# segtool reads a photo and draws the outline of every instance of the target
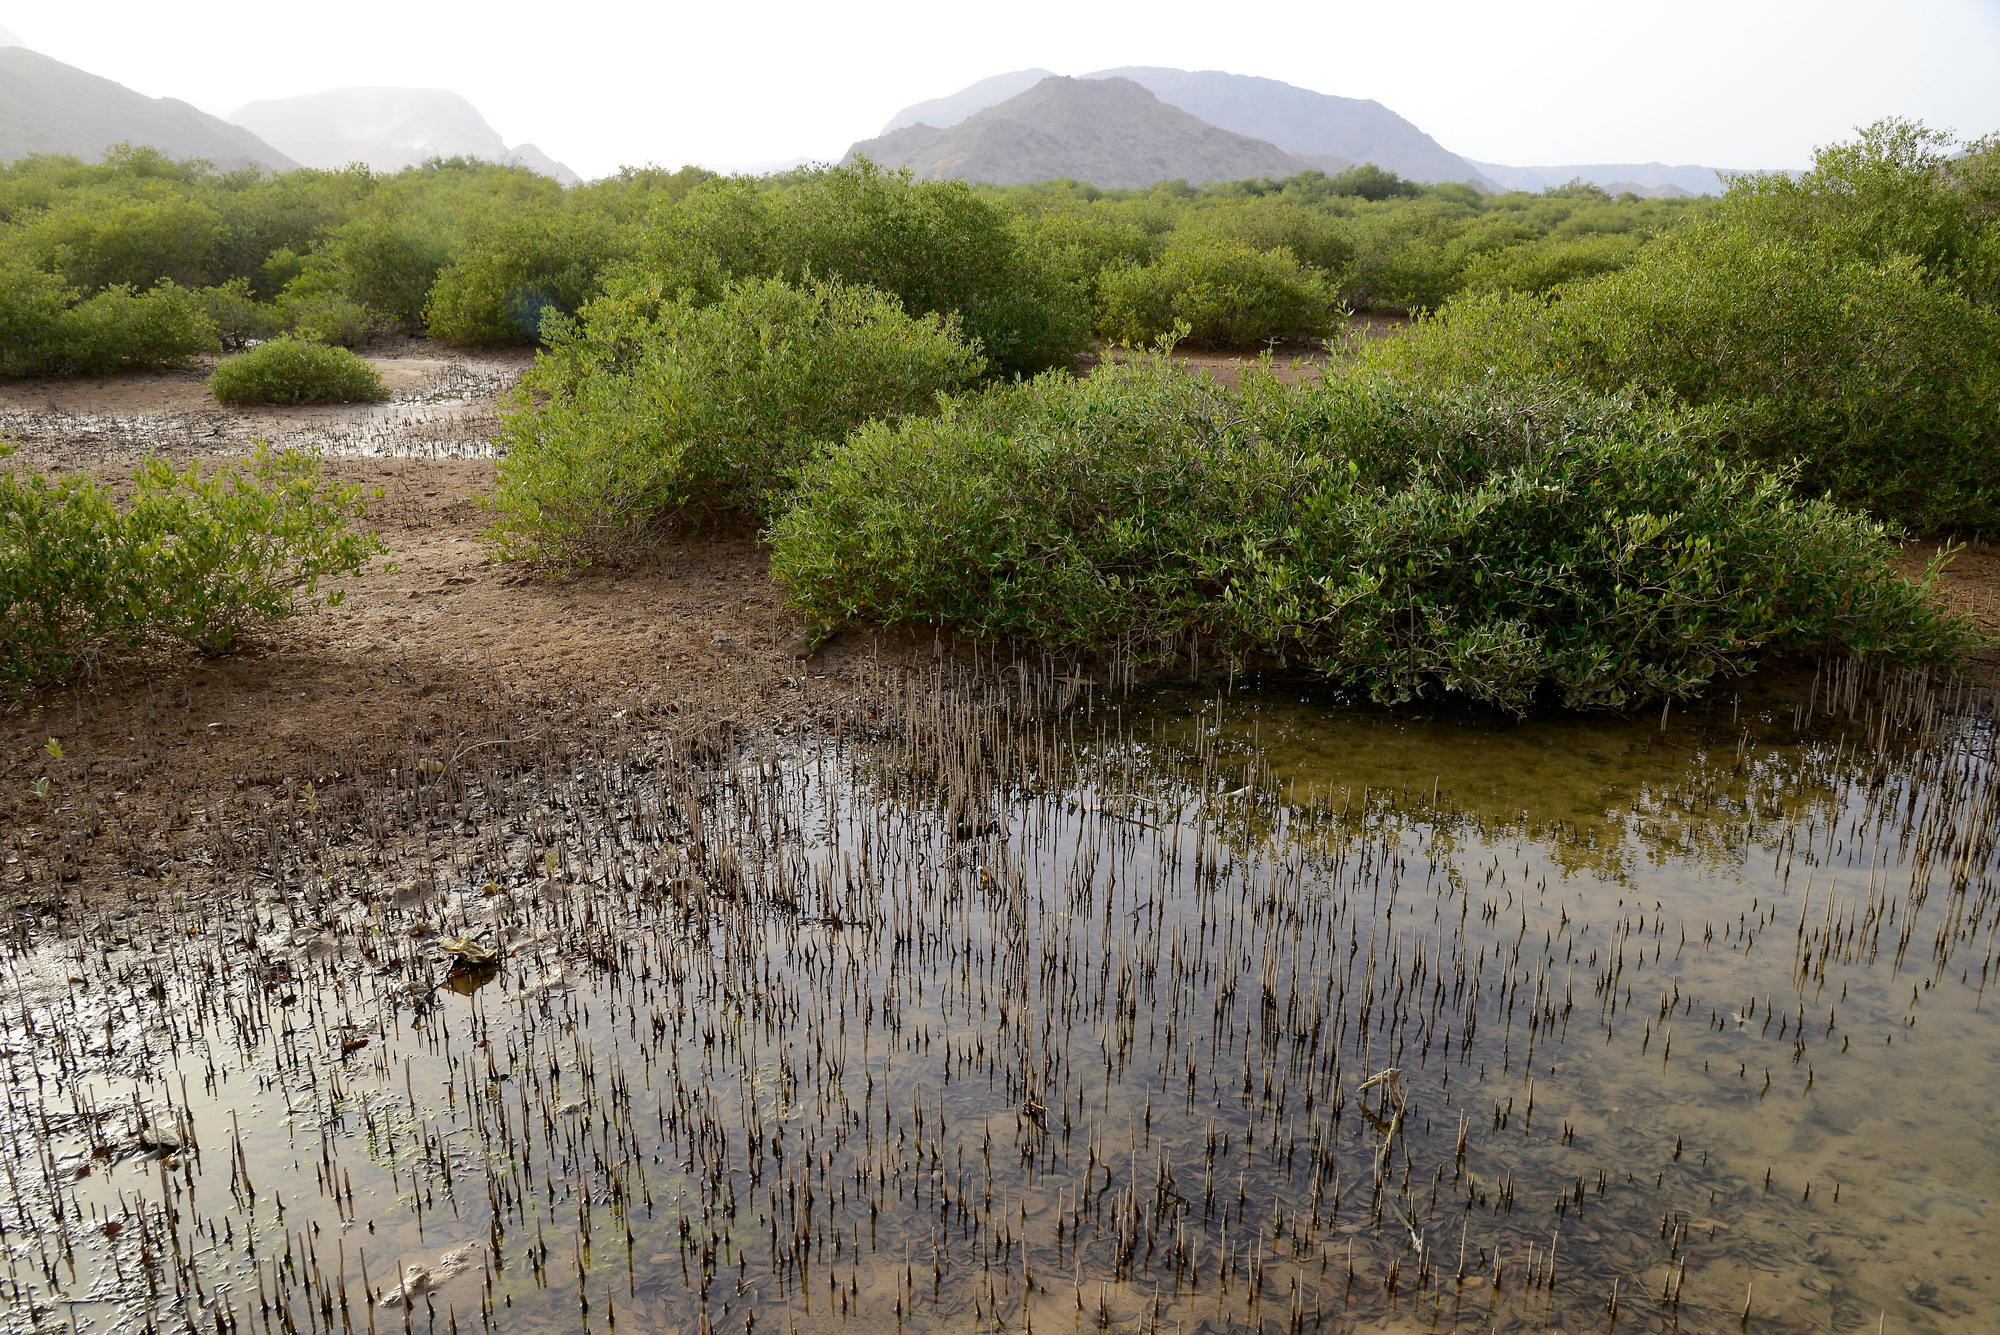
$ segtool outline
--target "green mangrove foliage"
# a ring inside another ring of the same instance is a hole
[[[85,297],[56,276],[0,256],[0,375],[103,374],[131,367],[178,367],[220,348],[216,325],[196,293],[166,279],[143,293],[121,283]]]
[[[529,375],[503,425],[504,454],[489,505],[497,516],[489,535],[504,556],[531,558],[565,566],[612,560],[666,523],[722,514],[767,515],[782,505],[796,468],[865,420],[891,420],[930,409],[941,393],[966,387],[986,369],[951,317],[909,314],[891,294],[820,281],[801,289],[767,278],[728,282],[711,303],[616,287],[587,306],[575,324],[549,328],[554,344]]]
[[[301,604],[319,600],[323,580],[358,574],[385,547],[374,535],[348,527],[362,515],[359,489],[326,483],[318,459],[295,451],[275,452],[260,446],[251,461],[202,474],[192,463],[184,471],[156,458],[143,463],[134,476],[131,499],[121,505],[106,489],[81,474],[55,479],[0,470],[0,680],[16,692],[33,687],[111,649],[163,638],[212,654],[225,652],[254,624],[292,616]],[[342,598],[337,588],[323,594],[331,604]]]
[[[211,376],[209,384],[214,397],[222,403],[288,405],[380,401],[389,397],[379,374],[371,364],[346,349],[290,337],[269,340],[225,360]]]
[[[397,172],[215,173],[199,162],[171,162],[152,150],[119,148],[98,165],[39,155],[0,167],[0,271],[6,274],[4,375],[162,365],[280,333],[347,346],[390,328],[464,344],[540,342],[543,318],[571,316],[616,278],[712,301],[727,281],[772,276],[797,285],[824,277],[894,293],[912,314],[953,314],[1000,377],[1070,363],[1095,334],[1130,334],[1134,284],[1158,292],[1179,281],[1210,288],[1168,295],[1199,315],[1214,295],[1210,269],[1189,257],[1255,251],[1289,297],[1323,288],[1351,308],[1429,309],[1464,287],[1540,290],[1621,264],[1642,238],[1687,210],[1685,201],[1610,201],[1599,193],[1481,196],[1463,186],[1419,186],[1367,165],[1339,175],[1104,192],[1074,182],[1003,188],[920,181],[865,164],[723,180],[703,170],[628,169],[609,179],[567,188],[523,170],[455,158]],[[1272,337],[1317,338],[1317,321],[1188,318],[1200,338],[1253,349]],[[1107,306],[1106,275],[1119,277],[1120,307]],[[160,289],[195,295],[130,306]],[[115,327],[135,319],[147,332],[122,338]]]
[[[1519,711],[1544,694],[1573,707],[1616,706],[1687,695],[1774,652],[1848,651],[1942,658],[1963,649],[1969,635],[1897,572],[1895,548],[1878,525],[1830,503],[1797,499],[1780,474],[1719,460],[1709,417],[1559,385],[1431,388],[1364,374],[1293,386],[1253,369],[1240,398],[1152,360],[956,399],[938,416],[867,425],[805,467],[789,508],[772,523],[773,567],[798,607],[824,630],[852,621],[935,626],[963,634],[1148,660],[1258,656],[1312,670],[1393,703],[1445,691]]]
[[[1324,274],[1296,260],[1288,248],[1260,251],[1241,241],[1199,233],[1175,237],[1155,263],[1108,270],[1099,277],[1100,331],[1129,347],[1145,347],[1178,331],[1182,342],[1194,348],[1242,348],[1327,338],[1344,315]]]
[[[1669,401],[1717,409],[1728,422],[1719,439],[1733,451],[1796,468],[1799,485],[1922,531],[1990,531],[2000,526],[2000,311],[1995,310],[1989,257],[2000,257],[2000,153],[1984,143],[1953,159],[1943,138],[1891,121],[1867,130],[1858,143],[1821,151],[1814,170],[1799,178],[1744,179],[1711,213],[1642,248],[1619,270],[1565,288],[1553,303],[1504,293],[1462,297],[1402,339],[1376,342],[1364,355],[1381,372],[1437,384],[1559,376],[1603,392],[1629,386]]]
[[[712,299],[729,280],[762,277],[803,284],[822,278],[892,293],[911,314],[953,315],[995,374],[1029,373],[1071,361],[1088,346],[1091,320],[1087,297],[1074,273],[1017,237],[1006,210],[960,181],[916,181],[908,172],[886,173],[865,162],[853,167],[813,169],[794,173],[779,187],[741,179],[704,186],[679,205],[654,211],[635,259],[615,270],[621,279],[698,301]]]

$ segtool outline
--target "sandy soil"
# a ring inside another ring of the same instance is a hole
[[[1948,557],[1939,591],[1945,605],[1966,616],[1989,635],[2000,638],[2000,551],[1991,540],[1977,540],[1961,547]],[[1904,553],[1905,568],[1912,576],[1920,576],[1939,549],[1939,543],[1925,541],[1909,544]]]
[[[388,565],[353,583],[341,607],[310,612],[218,660],[183,654],[104,664],[96,673],[0,706],[0,897],[33,885],[35,841],[74,827],[77,809],[128,837],[108,839],[95,863],[81,845],[82,881],[142,874],[161,857],[167,816],[206,792],[255,792],[350,738],[444,736],[472,707],[555,729],[588,727],[629,710],[691,726],[723,718],[763,730],[836,729],[864,720],[888,673],[931,665],[949,650],[931,638],[851,632],[813,651],[753,536],[726,533],[669,542],[642,568],[591,571],[561,580],[485,561],[477,495],[494,480],[495,403],[530,361],[524,353],[473,354],[412,341],[372,353],[395,395],[388,404],[232,412],[207,397],[203,371],[0,384],[0,432],[23,442],[12,464],[47,472],[89,471],[116,484],[149,449],[177,460],[238,457],[258,438],[324,450],[332,476],[379,490],[367,513],[390,547]],[[1989,545],[1959,553],[1945,573],[1942,597],[2000,636],[2000,555]],[[1233,383],[1233,358],[1187,357],[1187,363]],[[1315,362],[1303,359],[1286,374],[1317,374]],[[1916,546],[1908,558],[1919,569],[1930,549]],[[55,797],[33,791],[46,778]]]

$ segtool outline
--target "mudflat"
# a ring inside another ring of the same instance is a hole
[[[931,636],[851,630],[817,646],[785,601],[754,532],[718,530],[670,538],[636,564],[556,576],[489,560],[480,496],[496,479],[492,442],[505,400],[533,359],[525,350],[461,350],[410,338],[367,350],[392,393],[388,403],[238,410],[217,405],[206,389],[207,369],[0,383],[0,434],[19,442],[12,465],[46,473],[88,472],[116,488],[150,452],[180,463],[240,458],[257,440],[320,451],[330,476],[366,489],[366,519],[390,548],[364,577],[347,582],[343,602],[254,633],[237,653],[207,660],[191,653],[107,661],[63,684],[0,705],[0,816],[19,844],[55,814],[31,789],[43,777],[68,786],[126,835],[79,846],[69,878],[106,884],[156,871],[174,856],[164,813],[207,791],[246,793],[301,776],[307,758],[361,737],[470,737],[475,718],[506,717],[535,736],[629,715],[689,734],[721,724],[779,734],[864,727],[886,679],[967,652]],[[1945,570],[1939,597],[2000,636],[2000,554],[1985,544],[1958,550]],[[32,885],[32,862],[16,853],[0,870],[0,894]],[[1193,354],[1187,367],[1233,383],[1242,359]],[[1318,374],[1323,357],[1278,358],[1287,376]],[[1939,547],[1927,541],[1907,547],[1908,568],[1918,573]]]

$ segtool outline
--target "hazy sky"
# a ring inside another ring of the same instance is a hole
[[[355,84],[447,87],[468,96],[509,143],[531,142],[589,177],[631,162],[739,164],[802,156],[836,158],[852,140],[873,136],[896,109],[993,74],[1036,65],[1065,74],[1134,63],[1263,75],[1332,94],[1377,99],[1466,157],[1517,165],[1654,160],[1728,167],[1801,167],[1814,147],[1886,114],[1913,116],[1972,135],[2000,131],[2000,0],[1617,3],[1346,3],[1342,0],[1273,0],[1255,7],[1159,0],[1143,6],[1021,0],[1003,7],[929,3],[632,4],[608,0],[447,6],[422,0],[347,0],[336,6],[274,6],[267,0],[211,0],[188,8],[129,0],[55,4],[0,0],[0,21],[35,49],[154,96],[175,96],[224,113],[245,102]]]

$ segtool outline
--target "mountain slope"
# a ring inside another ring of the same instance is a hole
[[[520,165],[570,183],[576,175],[529,144],[510,149],[469,100],[450,90],[356,86],[289,98],[252,102],[232,113],[229,121],[256,132],[308,166],[333,170],[359,160],[377,171],[395,171],[437,157],[468,156],[496,162],[518,160]]]
[[[846,160],[865,157],[887,167],[909,166],[920,178],[972,180],[1000,184],[1017,184],[1057,178],[1085,179],[1105,188],[1138,187],[1169,179],[1224,180],[1256,176],[1285,177],[1315,166],[1266,142],[1209,125],[1126,79],[1087,80],[1050,76],[1028,90],[949,127],[915,124],[852,146]]]
[[[1194,72],[1161,67],[1120,67],[1081,76],[1090,79],[1123,78],[1139,83],[1166,102],[1217,126],[1268,141],[1291,153],[1330,154],[1360,162],[1370,162],[1409,179],[1431,182],[1466,181],[1487,185],[1476,165],[1444,149],[1418,127],[1377,102],[1328,95],[1270,79],[1211,70]]]
[[[940,128],[948,128],[987,108],[1026,91],[1053,74],[1039,67],[984,78],[953,94],[914,104],[901,110],[893,116],[880,133],[885,137],[902,128],[921,123]]]
[[[1122,67],[1080,76],[1092,80],[1123,78],[1139,84],[1164,102],[1221,129],[1266,141],[1291,154],[1335,160],[1342,167],[1367,160],[1416,181],[1469,181],[1491,189],[1476,165],[1446,150],[1418,128],[1377,102],[1325,95],[1270,79],[1211,71],[1194,72],[1160,67]],[[948,96],[907,107],[892,117],[883,134],[921,122],[945,130],[1029,87],[1044,71],[1026,70],[984,79]]]
[[[107,148],[119,142],[151,147],[174,159],[204,158],[226,171],[254,165],[269,170],[290,170],[299,164],[247,129],[232,125],[173,98],[154,99],[21,46],[0,46],[0,160],[12,160],[33,153],[69,154],[92,162],[100,159]]]

